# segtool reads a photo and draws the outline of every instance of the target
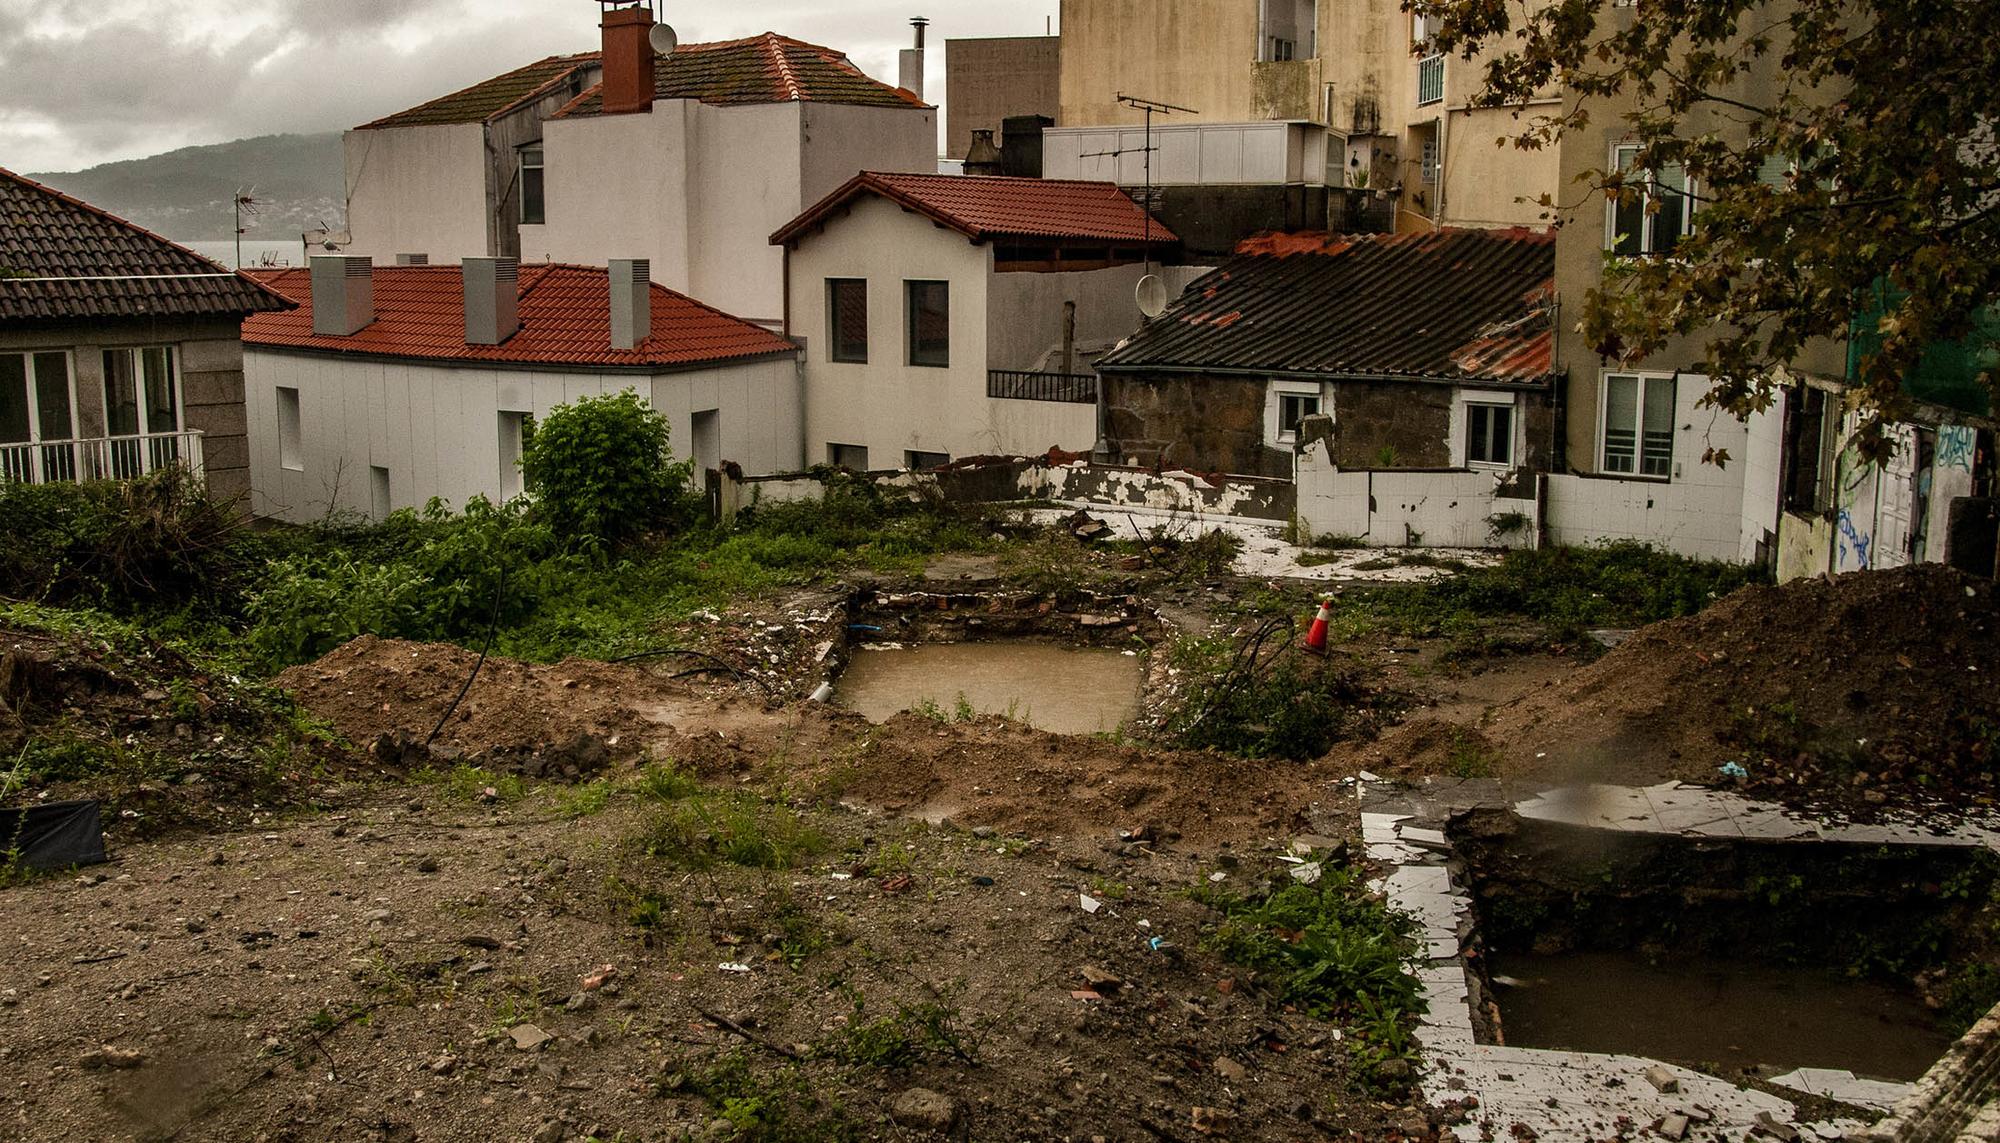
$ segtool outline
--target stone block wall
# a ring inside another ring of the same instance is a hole
[[[1106,375],[1102,383],[1104,410],[1104,453],[1113,463],[1289,479],[1292,474],[1291,452],[1268,447],[1265,436],[1266,379],[1259,377],[1194,374],[1163,374],[1146,376]]]

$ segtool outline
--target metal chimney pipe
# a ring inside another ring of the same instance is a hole
[[[913,48],[902,50],[899,54],[899,85],[922,99],[924,92],[925,31],[929,21],[926,17],[914,17],[910,22],[915,30]]]

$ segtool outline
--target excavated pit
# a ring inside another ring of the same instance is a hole
[[[1883,1080],[1915,1080],[1942,1054],[1956,1033],[1949,1010],[1959,976],[1991,961],[1997,861],[1986,849],[1970,846],[1734,841],[1603,830],[1529,820],[1501,810],[1481,810],[1455,818],[1449,832],[1477,913],[1472,972],[1484,1039],[1516,1046],[1630,1054],[1682,1062],[1727,1074],[1799,1067],[1836,1068]]]

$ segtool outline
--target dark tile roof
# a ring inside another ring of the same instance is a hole
[[[1122,190],[1113,183],[1028,178],[862,172],[772,236],[773,244],[793,244],[846,203],[863,194],[877,194],[976,239],[1007,237],[1163,245],[1172,245],[1179,240],[1163,223],[1152,219]]]
[[[812,102],[868,106],[921,108],[929,106],[917,95],[869,77],[837,50],[768,32],[742,40],[680,45],[672,54],[655,57],[655,98],[660,99],[692,99],[713,105]],[[562,117],[596,115],[602,112],[601,88],[594,87],[558,114]]]
[[[252,280],[112,214],[22,176],[0,168],[0,324],[152,317],[229,317],[282,308],[289,304]]]
[[[1166,311],[1097,363],[1107,372],[1213,371],[1301,375],[1423,378],[1537,384],[1553,375],[1554,234],[1513,229],[1368,236],[1280,235],[1246,241],[1230,261],[1192,283]]]
[[[314,335],[310,270],[301,268],[252,272],[258,279],[299,304],[294,311],[256,316],[243,323],[244,344],[445,361],[576,367],[681,367],[796,352],[795,345],[774,333],[658,285],[652,287],[652,334],[632,350],[615,350],[610,345],[609,278],[607,268],[560,264],[522,265],[519,277],[519,331],[499,346],[469,345],[465,342],[463,281],[460,266],[378,266],[372,271],[376,320],[351,336]]]
[[[599,52],[552,56],[415,107],[362,125],[358,130],[480,123],[491,121],[525,103],[557,88],[597,65]]]

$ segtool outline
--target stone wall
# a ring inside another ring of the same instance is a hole
[[[1286,479],[1292,476],[1291,452],[1267,446],[1265,434],[1266,379],[1257,377],[1192,374],[1161,374],[1148,376],[1106,375],[1103,379],[1104,453],[1115,462],[1144,467],[1165,467]]]
[[[1957,1143],[1993,1139],[2000,1128],[2000,1007],[1996,1007],[1970,1029],[1924,1077],[1891,1115],[1860,1134],[1848,1136],[1855,1143]]]
[[[1452,465],[1450,438],[1453,391],[1449,386],[1400,382],[1369,382],[1347,381],[1337,384],[1334,398],[1335,432],[1333,440],[1333,463],[1340,469],[1397,468],[1446,468]],[[1385,456],[1384,450],[1393,450],[1393,459]]]

